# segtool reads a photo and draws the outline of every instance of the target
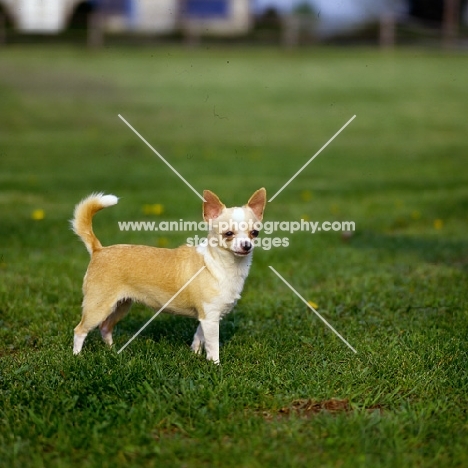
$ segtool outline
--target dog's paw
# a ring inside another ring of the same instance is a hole
[[[101,328],[101,335],[103,340],[107,345],[111,346],[113,345],[113,341],[112,332],[111,332],[104,328]]]
[[[196,354],[199,355],[202,353],[203,349],[203,343],[199,341],[197,342],[194,341],[191,346],[192,351]]]
[[[219,357],[211,356],[207,356],[207,361],[214,363],[212,364],[218,365],[220,364],[220,360]]]

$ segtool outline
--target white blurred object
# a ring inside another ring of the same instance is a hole
[[[152,0],[134,0],[134,6],[135,10],[132,25],[134,30],[144,32],[172,33],[177,28],[178,22],[178,4],[181,3],[177,0],[160,0],[156,1]]]
[[[56,33],[64,29],[66,25],[68,11],[70,11],[77,2],[76,0],[3,0],[3,2],[12,16],[18,29],[27,32]]]
[[[252,26],[251,9],[251,0],[222,0],[199,2],[192,0],[134,0],[120,1],[105,0],[98,2],[90,0],[0,0],[0,4],[12,21],[15,28],[21,32],[51,34],[59,33],[65,29],[78,6],[87,6],[93,11],[102,11],[101,22],[102,29],[111,32],[133,31],[137,32],[163,34],[172,33],[180,29],[189,29],[197,34],[230,35],[246,34]],[[193,15],[181,7],[185,4],[195,10],[218,5],[226,9],[226,15],[199,16]]]

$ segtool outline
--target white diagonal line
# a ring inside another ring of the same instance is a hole
[[[135,333],[132,337],[118,352],[119,355],[139,334],[158,316],[158,315],[188,286],[206,267],[204,266],[199,269],[197,273],[190,278],[178,291],[178,292],[171,297],[148,321]]]
[[[204,202],[207,201],[203,197],[184,177],[164,158],[157,150],[153,148],[149,142],[121,115],[119,113],[118,116],[137,136],[157,155],[176,175]]]
[[[268,201],[269,202],[273,201],[275,197],[301,173],[314,159],[317,156],[350,124],[356,117],[356,115],[354,115],[337,133],[327,141],[327,143],[322,146],[319,151],[316,152],[314,156],[310,159],[279,189]]]
[[[332,325],[329,324],[311,305],[292,287],[275,269],[271,266],[268,267],[289,287],[307,306],[338,336],[354,353],[358,353],[357,352],[342,336],[342,335],[337,332]]]

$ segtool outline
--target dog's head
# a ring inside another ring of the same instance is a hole
[[[203,193],[204,202],[203,205],[203,217],[205,221],[210,223],[211,228],[208,237],[211,247],[214,243],[221,248],[231,252],[237,256],[247,256],[252,252],[254,245],[254,239],[258,236],[261,223],[266,202],[266,190],[262,187],[252,195],[246,205],[239,207],[227,208],[213,192],[206,190]]]

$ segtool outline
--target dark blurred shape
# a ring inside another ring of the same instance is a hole
[[[453,48],[456,46],[461,17],[467,3],[467,0],[410,0],[410,8],[409,12],[411,16],[415,17],[435,27],[442,27],[442,34],[443,44],[445,48]]]
[[[0,45],[2,45],[6,43],[6,18],[4,14],[0,11]]]
[[[13,28],[13,24],[10,16],[2,4],[0,4],[0,46],[6,44],[7,40],[7,31],[11,30]]]
[[[68,25],[67,32],[72,35],[74,40],[82,40],[86,39],[88,46],[93,47],[99,47],[103,45],[103,39],[102,20],[101,13],[98,8],[99,2],[93,1],[85,1],[77,5],[73,12]]]
[[[254,29],[256,37],[262,42],[272,42],[277,43],[280,41],[282,28],[282,19],[280,14],[276,8],[272,7],[268,7],[259,15],[255,19]]]
[[[262,14],[257,17],[256,23],[256,27],[260,29],[264,29],[280,31],[281,27],[281,17],[277,9],[273,7],[268,7]]]
[[[88,27],[89,19],[90,15],[96,10],[96,6],[93,5],[92,2],[82,2],[74,10],[70,20],[68,28],[72,31],[86,31]]]
[[[82,35],[86,35],[87,45],[93,48],[101,47],[104,42],[104,30],[106,18],[113,15],[119,15],[123,17],[129,17],[132,12],[132,0],[88,0],[78,4],[74,10],[68,26],[68,31],[71,31],[75,38],[78,38]]]
[[[0,45],[2,45],[6,43],[6,15],[0,5]]]
[[[456,3],[451,0],[409,0],[409,14],[414,17],[426,22],[436,25],[441,25],[444,19],[444,11],[447,7],[451,8],[453,4],[457,13],[459,19],[464,9],[467,4],[467,0],[456,0]]]
[[[443,14],[443,6],[444,0],[409,0],[410,8],[410,15],[415,17],[424,21],[428,21],[436,23],[441,23]]]

